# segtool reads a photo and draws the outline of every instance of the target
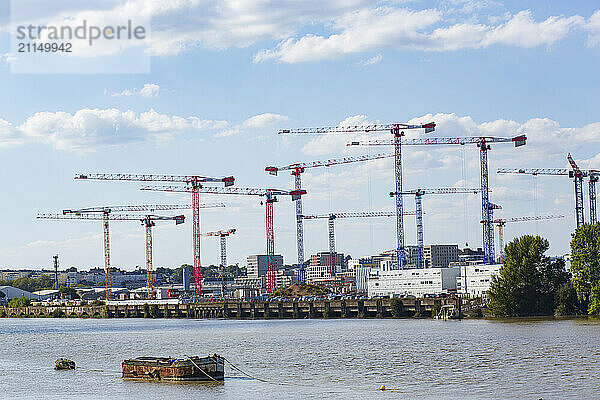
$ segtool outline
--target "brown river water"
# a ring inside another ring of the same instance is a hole
[[[600,399],[600,320],[522,320],[500,321],[474,320],[452,321],[420,320],[271,320],[267,321],[144,319],[0,319],[0,399],[345,399]],[[227,366],[224,384],[182,384],[158,382],[124,381],[119,377],[122,359],[140,356],[162,356],[207,355],[217,352],[245,371],[269,382],[248,379]],[[53,364],[58,357],[71,358],[79,368],[72,371],[54,371]],[[395,390],[382,392],[377,389],[382,385]]]

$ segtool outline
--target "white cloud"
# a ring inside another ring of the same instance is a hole
[[[587,44],[590,46],[595,46],[600,44],[600,10],[598,10],[590,17],[585,26],[585,29],[589,31],[589,34]]]
[[[377,54],[377,55],[366,60],[361,63],[362,66],[367,66],[379,63],[383,58],[381,54]]]
[[[113,97],[126,97],[137,96],[145,98],[154,98],[158,97],[160,90],[160,86],[156,84],[146,84],[140,89],[126,89],[120,92],[110,94]],[[105,94],[108,94],[108,90],[105,89]]]
[[[56,149],[83,150],[92,150],[98,147],[121,145],[131,143],[150,141],[158,142],[171,139],[176,133],[196,131],[208,131],[222,128],[228,124],[224,121],[204,120],[194,116],[184,117],[160,114],[153,110],[141,113],[137,113],[130,110],[122,111],[115,109],[81,109],[73,114],[62,112],[39,112],[28,118],[18,129],[24,136],[39,141],[52,144]]]
[[[578,15],[569,17],[552,16],[541,22],[536,22],[529,10],[520,11],[507,21],[495,26],[474,23],[469,21],[456,23],[452,25],[444,24],[443,15],[439,10],[431,9],[416,11],[387,7],[371,8],[348,13],[333,20],[332,29],[335,33],[328,36],[308,34],[298,39],[290,37],[282,41],[273,49],[263,50],[255,54],[254,62],[261,62],[273,59],[285,63],[305,62],[339,58],[345,55],[359,53],[375,49],[390,48],[398,50],[441,51],[456,50],[466,48],[476,49],[497,45],[505,45],[528,48],[543,45],[549,46],[563,38],[574,28],[584,24],[584,18]],[[429,31],[435,24],[447,25]]]
[[[253,130],[263,128],[276,126],[277,125],[288,120],[288,117],[283,115],[272,113],[265,113],[253,116],[247,119],[243,122],[230,128],[217,133],[214,137],[224,137],[239,134],[248,130]]]
[[[9,65],[15,61],[16,61],[16,57],[10,53],[3,53],[5,54],[0,54],[0,63],[3,63]]]

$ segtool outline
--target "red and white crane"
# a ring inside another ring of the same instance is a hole
[[[402,192],[402,167],[401,146],[403,142],[401,139],[404,134],[404,130],[411,129],[424,129],[426,134],[435,131],[436,124],[432,122],[426,124],[414,125],[402,123],[349,126],[323,127],[315,128],[285,129],[278,132],[278,134],[318,134],[371,132],[382,131],[388,131],[394,136],[391,142],[394,146],[395,174],[396,192]],[[402,196],[396,196],[396,217],[397,245],[396,254],[398,262],[398,268],[403,269],[403,264],[402,255],[404,251],[404,236],[403,213],[403,207]]]
[[[425,189],[417,189],[405,191],[400,194],[405,195],[415,195],[416,226],[416,236],[418,249],[417,262],[417,268],[423,268],[424,253],[423,255],[424,248],[423,225],[422,196],[426,194],[437,194],[435,195],[444,194],[476,194],[480,192],[480,189],[458,188],[451,187],[449,188]],[[389,196],[394,196],[398,193],[391,192]]]
[[[270,293],[275,289],[275,275],[274,248],[275,244],[273,220],[273,203],[278,201],[278,196],[290,196],[293,202],[297,200],[307,192],[303,189],[297,190],[265,189],[261,188],[240,188],[236,187],[232,188],[205,187],[197,189],[199,193],[217,194],[226,195],[247,195],[265,197],[266,214],[265,218],[266,232],[267,268],[267,286]],[[170,186],[146,186],[141,188],[143,190],[173,192],[188,192],[192,190],[188,187]]]
[[[220,267],[221,287],[221,298],[225,298],[226,294],[225,279],[225,270],[227,266],[227,258],[226,247],[227,237],[236,233],[236,229],[229,229],[227,230],[222,230],[204,233],[200,236],[207,237],[218,237],[220,240],[220,249],[221,263]]]
[[[590,222],[593,226],[597,221],[596,205],[596,184],[600,176],[600,170],[591,169],[583,170],[579,169],[577,165],[569,153],[567,158],[573,169],[551,168],[506,168],[498,169],[497,172],[503,174],[522,174],[536,176],[540,175],[561,176],[567,176],[574,180],[575,206],[576,225],[578,228],[585,224],[584,214],[582,182],[584,177],[589,177],[589,182],[588,191],[590,210]]]
[[[266,166],[265,171],[272,175],[278,175],[279,171],[292,170],[291,175],[294,176],[295,190],[302,190],[301,174],[308,168],[327,167],[337,165],[353,163],[385,158],[394,157],[394,153],[381,153],[380,154],[353,156],[327,160],[302,163],[295,163],[279,167],[273,166]],[[301,269],[304,262],[304,254],[303,225],[302,216],[303,212],[302,207],[302,199],[300,198],[296,203],[296,228],[297,240],[298,264]]]
[[[341,218],[361,218],[384,217],[393,217],[396,215],[395,211],[377,211],[373,212],[343,212],[323,214],[306,215],[302,215],[302,219],[310,220],[317,219],[328,219],[328,226],[329,250],[331,254],[335,253],[335,220]],[[416,212],[403,212],[404,216],[416,215]]]
[[[109,221],[140,221],[146,229],[145,236],[147,282],[147,290],[148,298],[151,298],[153,294],[153,276],[152,233],[152,227],[155,226],[155,221],[164,220],[173,220],[178,225],[184,223],[185,219],[185,215],[171,216],[159,216],[151,214],[144,215],[126,214],[104,214],[86,212],[82,213],[48,214],[38,214],[37,218],[42,219],[85,220],[104,221],[105,225]],[[108,275],[107,284],[107,298],[110,298],[110,275]]]
[[[412,139],[402,141],[402,145],[458,145],[475,144],[480,150],[481,184],[482,214],[483,231],[482,238],[485,257],[486,262],[494,262],[495,258],[494,251],[494,242],[491,210],[489,206],[488,157],[487,151],[491,149],[490,143],[514,143],[515,147],[519,147],[525,145],[527,139],[525,135],[519,135],[514,137],[491,137],[487,136],[465,137],[447,137]],[[356,141],[348,143],[348,146],[366,146],[393,145],[397,146],[396,140],[392,141],[388,140],[374,140],[365,142]],[[397,201],[403,196],[396,196]],[[403,191],[396,189],[396,193]]]
[[[503,229],[507,223],[523,222],[530,221],[544,220],[553,219],[563,218],[563,215],[547,215],[545,216],[528,216],[520,217],[506,218],[494,219],[492,222],[498,226],[498,238],[500,255],[500,259],[503,260],[504,256],[504,250]]]
[[[201,294],[200,278],[200,253],[201,247],[200,233],[199,189],[202,188],[204,183],[224,183],[225,188],[234,185],[235,180],[233,176],[218,178],[214,178],[197,175],[177,175],[155,174],[104,173],[92,173],[88,174],[76,174],[75,180],[93,180],[116,181],[155,182],[166,182],[185,183],[186,187],[191,188],[192,198],[191,206],[192,208],[192,233],[195,292],[196,298],[200,298]]]

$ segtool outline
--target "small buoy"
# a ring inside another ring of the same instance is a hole
[[[385,391],[386,390],[386,386],[384,385],[383,385],[379,388],[381,391]]]
[[[72,370],[76,368],[75,362],[71,360],[63,358],[60,358],[55,361],[55,364],[54,369],[57,370]]]

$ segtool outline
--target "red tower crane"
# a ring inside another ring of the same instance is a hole
[[[221,283],[221,298],[225,298],[226,294],[225,280],[224,279],[225,274],[225,270],[227,266],[227,258],[226,247],[227,237],[236,233],[236,229],[229,229],[227,230],[222,230],[204,233],[200,236],[207,237],[219,237],[220,241],[220,249],[221,263],[220,267]]]
[[[417,259],[417,268],[423,268],[424,250],[423,223],[422,200],[423,195],[428,194],[458,194],[471,193],[475,194],[480,192],[480,189],[456,188],[451,187],[449,188],[425,189],[417,189],[405,191],[400,194],[405,195],[415,195],[416,225],[416,231],[418,251]],[[389,196],[394,196],[398,193],[391,192]]]
[[[65,214],[38,214],[37,218],[42,219],[64,219],[95,220],[108,221],[140,221],[146,229],[145,239],[146,237],[146,260],[147,282],[147,288],[148,298],[151,298],[153,291],[153,277],[152,279],[153,269],[152,242],[152,227],[155,226],[155,221],[162,220],[174,220],[177,225],[184,223],[185,219],[185,215],[173,216],[142,215],[124,214],[120,214],[76,213],[67,213]],[[107,286],[107,299],[109,296],[110,286]]]
[[[171,182],[184,183],[189,187],[192,194],[192,200],[191,204],[192,210],[192,234],[195,289],[196,298],[200,298],[201,293],[200,284],[200,245],[200,227],[199,194],[198,190],[203,187],[203,183],[224,183],[225,187],[233,186],[235,181],[233,176],[218,178],[214,178],[197,175],[176,175],[154,174],[101,173],[100,173],[94,173],[90,174],[76,174],[75,180],[94,180],[117,181],[156,182]]]
[[[228,188],[206,187],[197,189],[199,193],[203,193],[229,195],[247,195],[260,196],[265,198],[266,214],[265,220],[266,226],[267,273],[267,284],[269,292],[273,291],[275,287],[275,273],[274,249],[275,243],[273,221],[273,203],[278,201],[277,196],[291,196],[292,201],[295,201],[307,193],[304,189],[287,191],[289,190],[254,188]],[[190,192],[191,188],[187,187],[171,186],[146,186],[140,189],[144,190],[172,192]]]
[[[492,222],[498,226],[498,238],[500,255],[500,259],[503,260],[504,256],[504,250],[503,229],[507,223],[531,221],[543,220],[563,218],[563,215],[548,215],[544,216],[529,216],[519,217],[494,219]]]
[[[308,168],[325,167],[336,165],[367,161],[372,160],[393,157],[394,153],[381,153],[379,154],[345,157],[337,159],[332,159],[321,161],[316,161],[304,163],[295,163],[279,167],[271,166],[266,166],[265,171],[272,175],[277,175],[279,171],[292,170],[291,174],[294,178],[296,191],[302,188],[301,174]],[[298,264],[301,268],[304,263],[304,251],[302,211],[302,199],[296,200],[296,226],[297,240]]]
[[[486,262],[495,262],[492,220],[492,216],[489,199],[488,164],[488,157],[487,153],[491,148],[490,143],[514,143],[515,147],[526,145],[526,135],[521,135],[513,137],[490,137],[486,136],[474,137],[447,137],[415,139],[410,139],[402,141],[402,145],[457,145],[476,144],[480,151],[481,183],[482,212],[483,230],[482,238]],[[392,141],[388,140],[373,140],[364,142],[356,141],[348,143],[348,146],[361,145],[359,146],[397,145],[396,140]],[[403,191],[396,189],[396,194]],[[397,199],[403,196],[396,196]]]
[[[391,142],[394,146],[396,192],[402,192],[402,167],[401,146],[403,143],[401,139],[406,129],[424,129],[426,134],[434,131],[436,124],[432,122],[426,124],[418,125],[414,125],[402,123],[384,124],[376,124],[356,126],[347,126],[325,127],[313,128],[287,129],[279,131],[278,134],[319,134],[342,133],[350,133],[384,131],[388,131],[394,136]],[[396,219],[397,245],[396,254],[398,262],[398,266],[401,270],[403,266],[402,256],[404,245],[403,207],[402,196],[396,196]]]

